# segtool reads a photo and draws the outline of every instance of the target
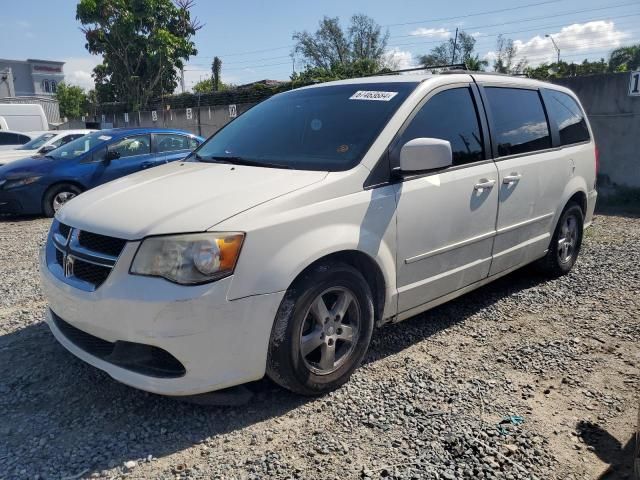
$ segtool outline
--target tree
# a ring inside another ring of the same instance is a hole
[[[87,104],[87,96],[82,88],[77,86],[71,86],[64,83],[61,83],[57,85],[55,96],[59,104],[60,116],[70,118],[78,118],[85,112]]]
[[[219,57],[215,56],[212,63],[212,91],[219,91],[221,84],[220,78],[221,72],[222,62]]]
[[[352,16],[349,27],[345,30],[341,27],[339,17],[331,18],[326,16],[320,21],[318,30],[313,34],[306,31],[294,33],[293,39],[296,43],[294,52],[300,55],[308,68],[317,68],[330,71],[340,65],[345,66],[353,62],[366,61],[382,67],[384,52],[386,48],[389,36],[388,31],[383,33],[381,27],[371,18],[362,14]]]
[[[81,22],[86,41],[85,46],[90,53],[102,55],[104,61],[94,69],[97,96],[101,102],[110,101],[125,102],[133,111],[146,107],[151,99],[166,93],[172,93],[178,85],[178,71],[184,67],[184,62],[197,53],[192,37],[202,27],[196,19],[192,19],[190,11],[194,0],[79,0],[76,11],[76,18]]]
[[[424,66],[448,65],[454,63],[465,63],[470,70],[481,70],[488,65],[488,61],[480,59],[479,55],[474,54],[476,39],[471,35],[463,31],[458,31],[457,39],[451,38],[432,49],[430,53],[420,57],[420,63]]]
[[[617,72],[632,71],[640,68],[640,44],[631,46],[623,47],[613,50],[609,59],[609,72]]]
[[[207,94],[216,91],[225,91],[236,87],[234,85],[226,84],[222,82],[219,83],[217,90],[214,89],[213,78],[206,78],[199,81],[193,86],[193,93]]]
[[[432,49],[430,53],[420,57],[420,61],[423,66],[447,65],[453,63],[464,63],[469,70],[480,71],[488,66],[488,62],[484,59],[480,59],[479,55],[474,53],[476,39],[471,35],[459,30],[457,38],[450,38]]]
[[[591,62],[586,59],[581,63],[568,63],[563,61],[552,63],[544,63],[534,68],[529,67],[524,70],[528,77],[544,80],[567,77],[588,75],[604,73],[608,71],[608,63],[603,59],[593,62]]]
[[[388,68],[380,67],[379,63],[370,59],[363,59],[343,64],[338,64],[330,68],[308,66],[303,72],[298,73],[294,73],[291,77],[292,82],[297,86],[343,79],[360,77],[390,72]]]
[[[497,39],[497,49],[496,56],[493,67],[495,72],[509,74],[522,73],[528,64],[526,58],[521,58],[515,65],[514,63],[517,53],[517,48],[514,44],[513,40],[505,38],[503,35],[499,35]]]

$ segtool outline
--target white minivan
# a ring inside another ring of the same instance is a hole
[[[589,124],[576,96],[566,88],[527,79],[459,71],[450,74],[383,76],[326,83],[278,94],[247,111],[211,137],[187,160],[127,176],[78,196],[59,210],[41,256],[42,285],[49,302],[48,323],[57,340],[75,355],[126,384],[155,393],[179,396],[212,391],[263,378],[265,374],[282,386],[305,395],[321,394],[344,384],[366,354],[374,326],[401,321],[461,295],[534,261],[553,277],[571,270],[580,250],[583,228],[591,224],[596,198],[597,154]]]
[[[0,103],[0,130],[11,130],[23,132],[34,131],[41,131],[49,129],[49,124],[42,106],[38,104],[4,104]]]

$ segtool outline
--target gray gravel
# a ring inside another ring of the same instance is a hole
[[[284,391],[265,380],[250,386],[256,395],[248,405],[237,407],[201,407],[141,392],[116,383],[105,374],[75,359],[57,344],[42,321],[46,305],[38,287],[37,252],[50,222],[42,219],[0,221],[0,479],[119,478],[280,478],[573,479],[596,478],[609,468],[609,478],[622,478],[630,472],[625,459],[638,406],[640,313],[640,219],[600,215],[588,233],[580,261],[572,274],[552,282],[523,270],[419,317],[376,331],[368,358],[346,386],[323,398],[307,400]]]

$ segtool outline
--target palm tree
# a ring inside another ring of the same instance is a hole
[[[609,71],[613,72],[620,71],[631,71],[640,67],[640,44],[631,46],[618,48],[611,52],[609,62]]]
[[[489,62],[484,59],[480,59],[479,55],[478,54],[471,56],[463,60],[468,70],[473,71],[483,71],[488,66]]]
[[[222,62],[219,57],[215,56],[212,65],[212,87],[214,92],[219,91],[221,85],[220,78],[221,72]]]

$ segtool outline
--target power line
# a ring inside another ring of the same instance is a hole
[[[480,41],[486,38],[494,38],[503,35],[509,35],[534,31],[542,29],[553,28],[562,28],[570,26],[574,24],[564,24],[545,25],[541,25],[527,29],[508,32],[503,32],[492,34],[484,34],[476,36],[476,40]],[[416,42],[397,44],[389,46],[389,48],[395,48],[403,46],[411,46],[433,44],[437,44],[448,41],[446,39],[440,39],[442,40],[437,40],[422,42]],[[627,14],[611,17],[604,19],[596,19],[584,20],[584,23],[589,23],[602,20],[603,21],[611,21],[617,18],[627,18],[640,16],[640,13],[634,13],[632,14]],[[616,23],[616,26],[625,25],[629,23],[637,23],[637,21],[631,22],[620,22]]]
[[[504,9],[491,11],[479,12],[472,14],[458,16],[427,20],[385,25],[388,26],[397,26],[422,23],[433,23],[449,19],[466,18],[474,16],[478,16],[495,13],[502,11],[521,9],[539,5],[560,2],[565,0],[546,0],[548,1],[522,5],[518,7],[511,7]],[[292,48],[296,45],[293,44],[256,50],[217,54],[222,57],[240,56]],[[621,4],[591,9],[586,9],[554,15],[559,16],[595,11],[632,5],[637,5],[637,1],[631,3]],[[516,23],[524,21],[530,21],[537,19],[548,18],[548,16],[536,17],[532,19],[523,19],[512,22],[505,22],[495,25],[500,25],[510,23]],[[197,55],[192,58],[210,58],[213,56],[205,55]],[[467,29],[476,28],[484,28],[482,27],[467,27]],[[401,36],[395,36],[391,38],[398,38]]]
[[[421,23],[431,23],[472,17],[505,12],[510,11],[553,3],[557,3],[564,0],[549,0],[541,2],[523,5],[495,10],[463,15],[457,16],[436,18],[432,19],[398,23],[383,25],[386,27],[413,25]]]
[[[548,14],[543,16],[540,16],[514,20],[492,24],[465,27],[465,30],[474,30],[484,28],[488,28],[512,24],[517,23],[521,23],[550,18]],[[637,6],[640,4],[636,1],[634,2],[621,4],[604,7],[599,7],[590,9],[586,9],[555,14],[554,13],[553,18],[589,12],[606,10],[634,5]],[[403,38],[419,36],[414,34],[409,34],[407,35],[402,35],[391,37],[389,38]]]

